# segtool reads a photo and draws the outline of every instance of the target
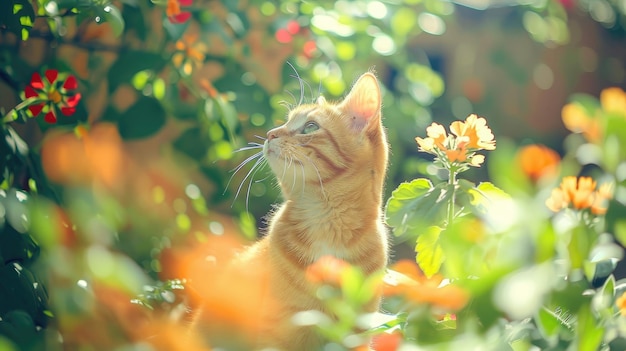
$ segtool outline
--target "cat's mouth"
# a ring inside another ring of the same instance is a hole
[[[278,158],[280,154],[275,148],[271,147],[270,146],[269,141],[265,141],[264,145],[263,146],[263,153],[265,157],[273,156],[274,157]]]

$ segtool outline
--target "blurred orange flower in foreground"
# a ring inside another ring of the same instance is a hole
[[[535,144],[527,145],[519,149],[517,156],[518,161],[523,173],[525,174],[534,182],[546,176],[552,176],[556,175],[558,166],[560,162],[560,157],[557,152],[543,145]]]
[[[575,103],[571,103],[564,106],[562,110],[562,119],[564,124],[567,129],[575,133],[581,133],[589,142],[596,142],[601,139],[602,135],[599,119],[593,116],[588,116],[583,107]]]
[[[621,115],[626,116],[626,92],[621,89],[617,87],[612,87],[603,90],[600,95],[600,100],[602,108],[605,112],[610,113],[616,113]]]
[[[237,236],[229,234],[218,236],[210,234],[201,241],[188,244],[183,247],[171,248],[163,251],[160,258],[164,271],[161,275],[161,279],[181,278],[186,280],[185,288],[186,294],[190,299],[190,307],[194,315],[194,323],[199,331],[209,339],[212,345],[229,345],[228,349],[244,349],[251,344],[262,326],[259,322],[263,307],[272,310],[273,303],[264,292],[268,289],[268,271],[266,262],[256,262],[253,267],[243,267],[237,264],[236,255],[243,247],[243,243]]]
[[[384,278],[384,296],[403,296],[407,301],[419,304],[430,304],[433,306],[448,310],[459,310],[465,306],[469,299],[469,294],[461,288],[451,283],[447,284],[443,282],[443,277],[438,275],[428,278],[422,273],[414,262],[407,260],[400,260],[390,268]]]
[[[626,293],[625,291],[622,295],[617,298],[615,303],[620,312],[622,316],[626,316]]]
[[[590,209],[592,214],[599,215],[606,213],[606,203],[612,196],[612,184],[608,183],[602,184],[596,191],[596,181],[589,177],[582,177],[578,178],[573,176],[563,178],[559,188],[553,189],[550,199],[549,197],[546,201],[547,207],[552,211],[557,212],[570,206],[577,210]]]
[[[332,256],[328,255],[322,257],[308,267],[305,274],[308,281],[319,284],[328,284],[338,286],[341,284],[342,274],[351,266],[345,261]]]
[[[374,350],[379,351],[393,351],[397,350],[402,342],[403,338],[402,334],[398,332],[394,332],[390,333],[385,333],[375,336],[372,342]]]
[[[112,187],[119,185],[119,181],[125,161],[123,150],[123,143],[115,125],[108,123],[98,123],[87,130],[85,126],[80,125],[75,128],[74,133],[63,132],[58,130],[51,130],[43,141],[41,152],[42,163],[44,171],[50,180],[65,185],[85,185],[95,181],[107,186]]]
[[[567,129],[575,133],[581,133],[589,142],[598,142],[603,136],[603,130],[601,117],[605,114],[617,114],[626,117],[626,92],[617,87],[612,87],[603,90],[600,95],[600,108],[595,111],[588,111],[580,104],[575,102],[565,105],[562,110],[562,119],[564,124]]]

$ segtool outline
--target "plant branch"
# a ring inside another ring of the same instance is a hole
[[[448,206],[448,215],[447,226],[451,225],[451,224],[454,219],[455,214],[455,210],[456,182],[456,178],[457,168],[450,164],[449,173],[448,185],[452,188],[452,194]]]

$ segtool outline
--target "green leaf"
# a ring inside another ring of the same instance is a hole
[[[167,62],[160,54],[138,51],[124,51],[110,68],[108,73],[109,93],[114,92],[121,84],[129,84],[137,73],[141,71],[148,70],[155,72],[159,72],[163,66]]]
[[[236,109],[234,107],[231,103],[222,96],[218,96],[213,100],[216,102],[216,106],[221,116],[223,122],[232,137],[239,123]]]
[[[476,213],[480,213],[484,214],[489,213],[490,208],[498,205],[499,201],[504,200],[510,200],[511,198],[506,192],[489,182],[483,182],[474,188],[472,183],[464,181],[460,181],[460,190],[470,194],[470,201],[469,205],[474,209]]]
[[[626,206],[620,202],[615,200],[611,200],[608,207],[607,212],[605,216],[606,224],[606,231],[613,233],[616,239],[622,246],[626,246]]]
[[[584,262],[588,258],[592,242],[591,236],[596,235],[591,232],[589,228],[583,225],[581,225],[572,229],[570,233],[571,235],[570,240],[567,247],[569,254],[571,269],[576,269],[583,268]]]
[[[28,0],[2,0],[0,3],[0,28],[1,28],[15,34],[24,41],[28,39],[29,33],[32,28],[35,17],[34,9]]]
[[[407,183],[403,183],[394,190],[386,205],[386,223],[394,228],[394,234],[398,236],[402,235],[416,228],[423,228],[428,226],[441,224],[451,194],[446,183],[441,183],[434,187],[428,179],[420,178]]]
[[[562,325],[566,322],[560,318],[556,313],[544,307],[539,310],[535,319],[539,330],[544,336],[548,338],[553,337],[557,335]]]
[[[110,24],[112,29],[115,36],[120,36],[124,32],[124,28],[125,24],[121,13],[117,7],[111,4],[107,4],[100,8],[97,8],[96,12]]]
[[[9,264],[0,266],[0,281],[3,281],[0,285],[0,316],[1,316],[12,310],[23,310],[30,315],[37,325],[44,326],[47,324],[49,317],[43,312],[47,310],[47,294],[43,285],[33,274],[28,268],[23,266],[17,262],[14,262]]]
[[[184,131],[173,143],[174,148],[195,160],[201,160],[205,157],[210,146],[209,138],[204,134],[200,128],[193,127]]]
[[[159,101],[151,97],[141,96],[138,101],[124,112],[120,117],[118,123],[119,132],[121,137],[126,140],[145,138],[154,134],[162,128],[166,121],[166,115],[162,106]]]
[[[427,228],[423,233],[421,233],[417,239],[415,250],[417,254],[416,259],[419,266],[428,278],[439,272],[441,266],[445,258],[443,251],[438,241],[440,235],[442,231],[442,227],[432,226]]]
[[[578,314],[577,333],[577,340],[578,346],[577,350],[582,351],[597,351],[602,341],[604,330],[591,312],[590,306],[587,304],[581,308]]]

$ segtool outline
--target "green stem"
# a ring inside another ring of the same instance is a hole
[[[16,120],[18,116],[17,111],[23,110],[25,108],[31,105],[45,101],[37,97],[32,97],[23,101],[12,109],[6,113],[2,119],[2,123],[7,123],[12,122]]]
[[[451,225],[451,224],[454,219],[455,214],[455,210],[456,180],[456,175],[457,171],[456,167],[451,165],[449,169],[449,176],[448,183],[451,188],[452,194],[448,206],[448,217],[447,226]]]

